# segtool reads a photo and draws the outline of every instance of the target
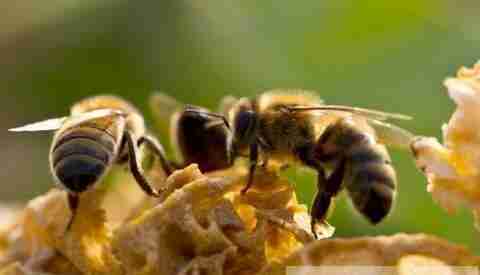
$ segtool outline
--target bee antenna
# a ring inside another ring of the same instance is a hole
[[[187,105],[184,111],[187,112],[199,114],[203,114],[204,115],[213,117],[221,119],[223,123],[228,129],[229,130],[231,130],[231,128],[225,116],[215,113],[205,111],[201,111],[190,105]]]

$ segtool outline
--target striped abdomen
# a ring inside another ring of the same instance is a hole
[[[114,136],[107,132],[105,129],[91,125],[83,125],[78,127],[73,127],[60,133],[52,146],[51,155],[51,168],[57,179],[69,190],[73,192],[83,192],[97,181],[104,173],[112,161],[115,150],[116,142]]]
[[[381,221],[391,210],[395,194],[396,184],[396,176],[395,171],[391,164],[389,155],[384,145],[374,143],[363,144],[351,150],[347,156],[350,166],[349,181],[347,181],[346,188],[349,193],[355,208],[367,218],[371,223],[375,224]]]
[[[202,114],[193,112],[187,112],[183,111],[178,118],[173,129],[172,138],[175,142],[182,156],[185,166],[196,162],[202,172],[207,172],[226,168],[231,166],[229,158],[228,145],[228,134],[226,129],[223,125],[219,125],[211,127],[207,127],[209,123],[219,120]],[[207,111],[209,110],[198,108],[198,111]]]
[[[384,145],[377,143],[373,129],[366,124],[362,125],[357,121],[355,124],[352,120],[342,119],[328,128],[317,146],[316,150],[317,156],[325,161],[344,158],[346,166],[343,179],[343,185],[347,190],[356,209],[366,217],[371,223],[375,224],[381,221],[390,211],[392,207],[395,194],[396,182],[396,176],[394,168],[392,167],[390,157]]]

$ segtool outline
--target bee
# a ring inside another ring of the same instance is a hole
[[[346,106],[326,105],[312,92],[289,90],[272,90],[261,94],[254,98],[224,99],[220,113],[224,117],[219,120],[217,115],[190,107],[185,109],[190,114],[196,112],[196,116],[209,117],[216,125],[223,123],[229,130],[217,135],[228,144],[224,155],[219,166],[232,165],[234,159],[240,156],[248,156],[250,164],[247,185],[240,191],[245,194],[253,183],[254,175],[260,159],[262,166],[267,166],[270,161],[287,165],[294,164],[313,168],[317,173],[317,190],[311,209],[311,231],[317,237],[315,228],[318,223],[324,223],[333,198],[342,190],[346,189],[356,209],[372,223],[377,224],[387,216],[392,207],[396,191],[396,175],[386,145],[408,149],[414,135],[403,129],[384,121],[388,119],[412,119],[404,115]],[[199,143],[194,146],[205,146]],[[215,149],[205,149],[210,152]]]
[[[261,155],[263,165],[267,165],[270,159],[281,162],[303,165],[314,169],[317,173],[317,190],[311,209],[312,220],[311,225],[312,233],[316,236],[315,225],[319,222],[324,222],[333,199],[341,190],[346,189],[356,209],[373,224],[377,224],[386,217],[392,207],[396,190],[396,174],[385,144],[408,149],[414,135],[403,129],[384,121],[388,119],[412,119],[404,115],[346,106],[326,105],[312,92],[302,91],[284,91],[274,90],[261,94],[254,99],[244,98],[239,99],[223,111],[231,128],[232,137],[229,146],[231,152],[248,155],[250,160],[248,181],[241,193],[245,193],[253,185],[253,178],[258,161]]]
[[[220,114],[213,113],[206,108],[184,104],[165,94],[157,92],[151,96],[150,103],[152,112],[159,122],[163,122],[165,117],[170,117],[170,121],[160,127],[169,129],[170,140],[175,151],[178,152],[177,161],[173,162],[177,168],[187,166],[193,163],[197,164],[203,173],[227,168],[231,166],[231,157],[228,149],[229,139],[229,128],[228,123],[224,117]]]
[[[135,107],[123,99],[115,96],[105,95],[100,95],[81,100],[70,108],[70,116],[51,119],[26,125],[9,130],[15,132],[55,131],[49,154],[50,169],[54,179],[68,194],[68,204],[72,214],[66,230],[68,231],[74,220],[79,203],[79,195],[93,187],[100,182],[114,164],[129,164],[130,170],[136,181],[143,191],[149,195],[156,197],[160,192],[153,189],[146,178],[142,169],[139,148],[143,144],[147,145],[158,157],[167,176],[172,173],[172,168],[165,155],[164,147],[152,136],[147,134],[144,119]]]

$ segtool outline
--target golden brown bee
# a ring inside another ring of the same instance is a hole
[[[232,153],[249,155],[250,161],[250,171],[248,184],[241,192],[246,192],[253,183],[253,177],[260,154],[264,166],[271,160],[288,163],[297,163],[314,169],[318,172],[317,191],[311,210],[312,220],[312,232],[316,235],[315,224],[324,221],[332,200],[343,188],[347,190],[356,209],[374,224],[378,223],[390,212],[395,194],[396,176],[388,153],[384,145],[397,145],[407,149],[413,136],[405,130],[381,121],[389,118],[410,119],[403,115],[345,106],[323,105],[321,100],[312,93],[303,91],[269,91],[253,99],[241,98],[224,111],[232,130],[232,138],[229,146]]]
[[[147,135],[144,120],[136,108],[126,101],[116,96],[103,95],[84,99],[72,106],[70,116],[46,120],[10,130],[15,132],[32,131],[49,131],[56,130],[50,150],[50,168],[56,183],[60,184],[68,193],[68,200],[72,215],[67,227],[67,231],[73,222],[79,202],[79,195],[99,182],[113,164],[124,164],[128,162],[131,172],[139,185],[148,195],[158,196],[158,192],[153,190],[145,177],[141,167],[139,151],[139,146],[144,143],[157,155],[166,174],[170,174],[172,170],[165,156],[163,147],[154,137]]]
[[[228,148],[228,141],[229,135],[228,128],[228,124],[222,115],[211,113],[208,109],[200,107],[182,104],[166,94],[160,93],[155,93],[150,100],[152,112],[158,121],[163,121],[165,117],[170,117],[170,121],[165,126],[169,128],[172,145],[179,154],[177,163],[177,167],[183,167],[195,163],[199,165],[199,169],[203,172],[213,171],[226,168],[231,166],[231,159]]]
[[[318,172],[317,191],[311,210],[312,220],[312,232],[316,235],[315,225],[319,222],[323,222],[333,199],[344,187],[348,192],[356,209],[374,224],[378,223],[390,212],[395,194],[396,176],[385,145],[396,145],[407,149],[413,136],[407,131],[382,121],[388,119],[410,119],[403,115],[345,106],[323,105],[322,101],[312,92],[288,90],[284,91],[274,90],[262,94],[254,98],[227,99],[223,101],[223,107],[221,111],[227,120],[223,124],[230,128],[230,132],[223,132],[217,135],[227,142],[226,154],[219,166],[233,163],[233,159],[239,156],[248,156],[250,160],[248,183],[242,191],[244,193],[251,187],[258,160],[261,156],[263,167],[271,161],[282,164],[300,164],[314,169]],[[202,110],[197,112],[199,116],[209,117],[216,126],[222,122],[217,115]],[[191,113],[197,111],[191,107],[184,110]],[[209,134],[203,132],[205,141]],[[205,146],[203,142],[197,146]]]

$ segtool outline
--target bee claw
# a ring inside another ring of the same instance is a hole
[[[240,190],[241,195],[245,195],[249,188],[245,187],[243,188],[242,188],[241,192]]]

